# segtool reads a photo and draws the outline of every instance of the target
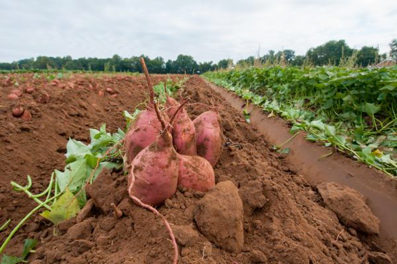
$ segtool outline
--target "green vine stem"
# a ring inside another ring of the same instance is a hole
[[[0,253],[1,255],[9,242],[15,234],[19,229],[20,227],[24,225],[27,220],[40,209],[48,203],[58,197],[56,196],[53,197],[44,202],[42,202],[25,216],[11,232],[3,243],[0,248]],[[61,193],[57,195],[60,196],[61,194]]]
[[[21,191],[25,192],[28,196],[30,198],[31,198],[38,203],[38,204],[43,206],[49,210],[52,208],[45,203],[44,203],[40,200],[33,194],[29,191],[30,188],[32,184],[32,182],[31,178],[28,174],[27,178],[28,180],[28,184],[25,186],[21,186],[21,185],[17,183],[12,181],[11,184],[16,191]],[[47,188],[46,192],[47,191],[48,191],[52,188]],[[51,185],[48,186],[51,187],[52,183],[52,179],[51,181]],[[45,192],[44,196],[46,194]]]
[[[11,219],[9,219],[0,227],[0,231],[1,231],[5,230],[11,221]]]

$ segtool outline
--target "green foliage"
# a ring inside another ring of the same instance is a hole
[[[55,224],[57,224],[73,217],[76,216],[80,209],[77,199],[76,199],[71,191],[67,188],[64,192],[59,198],[52,206],[51,210],[44,211],[41,215],[42,216]]]
[[[115,150],[107,154],[112,160],[118,158],[120,162],[116,163],[107,159],[103,159],[105,154],[108,150],[122,139],[124,138],[124,132],[119,129],[118,133],[111,134],[106,131],[106,126],[105,124],[101,126],[100,130],[90,129],[90,133],[91,143],[88,145],[70,138],[67,144],[66,162],[67,164],[63,172],[55,170],[55,174],[57,181],[59,191],[64,192],[67,188],[71,193],[75,194],[79,193],[78,200],[80,205],[84,205],[86,200],[85,193],[81,192],[88,180],[92,183],[104,168],[110,169],[121,166],[121,158],[121,153]]]
[[[165,82],[161,82],[153,87],[155,93],[158,101],[162,104],[164,104],[166,100],[166,96],[165,91],[169,96],[173,97],[176,92],[182,87],[184,83],[184,82],[188,79],[184,78],[183,79],[179,79],[176,83],[171,79],[167,79],[167,81]]]
[[[397,155],[397,68],[351,69],[336,67],[303,68],[299,67],[272,67],[263,69],[253,68],[241,71],[235,70],[226,72],[206,73],[205,76],[215,83],[223,86],[268,111],[277,113],[294,124],[293,129],[308,131],[308,140],[323,141],[329,146],[336,146],[342,151],[352,154],[354,158],[367,163],[388,173],[397,175],[397,167],[396,163]]]
[[[137,108],[136,108],[133,114],[131,114],[127,111],[125,110],[123,113],[123,115],[126,120],[126,129],[127,131],[130,126],[132,121],[133,122],[134,121],[141,111]]]
[[[22,253],[20,257],[10,256],[4,254],[2,257],[1,262],[1,264],[15,264],[23,262],[27,262],[25,260],[26,258],[29,254],[36,246],[37,244],[37,240],[35,239],[26,239],[24,242],[23,252]]]

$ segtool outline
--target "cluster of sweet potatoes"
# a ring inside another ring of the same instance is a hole
[[[150,94],[150,100],[147,108],[138,115],[128,131],[125,140],[125,148],[129,173],[128,182],[130,196],[136,198],[147,204],[158,205],[175,194],[178,185],[186,188],[206,192],[215,185],[215,179],[213,167],[217,162],[221,153],[223,137],[218,114],[213,111],[205,112],[192,121],[184,107],[186,101],[181,104],[168,95],[165,105],[160,105],[155,101],[153,88],[150,82],[150,78],[143,60],[141,60],[148,83]]]

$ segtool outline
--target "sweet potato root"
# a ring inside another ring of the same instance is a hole
[[[174,145],[178,153],[185,155],[190,155],[192,156],[197,155],[196,134],[195,127],[189,116],[183,106],[176,114],[175,119],[172,123],[173,128],[172,132]]]
[[[215,166],[220,156],[222,148],[223,142],[223,136],[222,131],[220,125],[219,116],[216,112],[212,111],[207,111],[198,116],[193,122],[195,126],[196,133],[197,149],[197,154],[202,157],[208,160],[212,166]]]
[[[172,137],[168,131],[164,131],[162,135],[158,139],[149,146],[143,149],[135,158],[132,162],[129,177],[129,193],[139,199],[144,203],[152,205],[156,205],[160,204],[175,194],[177,186],[179,169],[179,164],[177,154],[172,145]]]
[[[215,186],[215,178],[214,171],[211,164],[204,158],[197,156],[192,156],[182,155],[178,154],[179,162],[179,173],[178,184],[188,189],[192,189],[200,191],[205,192],[211,189]]]

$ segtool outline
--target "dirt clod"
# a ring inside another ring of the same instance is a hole
[[[317,186],[319,192],[327,206],[338,215],[339,219],[347,225],[350,226],[359,231],[370,234],[379,234],[379,219],[373,214],[368,206],[365,202],[365,197],[351,188],[334,183],[323,183]]]
[[[200,200],[195,209],[194,214],[194,218],[201,233],[203,233],[209,240],[225,250],[236,253],[240,252],[242,250],[244,241],[243,222],[243,205],[235,185],[229,181],[218,183],[218,184]]]
[[[103,211],[104,213],[109,214],[113,212],[112,203],[117,204],[122,201],[123,195],[116,191],[116,182],[113,181],[112,174],[110,170],[103,170],[97,178],[92,185],[88,185],[86,188],[87,193],[90,195],[96,207]],[[127,193],[126,188],[124,197]]]
[[[24,110],[22,115],[21,118],[22,120],[26,121],[30,121],[32,120],[32,116],[30,112],[28,110]]]
[[[88,200],[86,204],[79,212],[76,218],[76,222],[79,223],[81,222],[92,215],[92,211],[94,206],[94,202],[91,198],[90,200]]]
[[[243,202],[244,206],[244,210],[245,214],[249,216],[253,213],[255,209],[261,208],[266,204],[267,200],[263,193],[262,183],[260,181],[256,180],[255,181],[251,181],[246,185],[242,186],[239,190],[239,194]]]
[[[251,253],[251,258],[250,258],[252,263],[259,263],[263,264],[268,263],[268,261],[266,255],[262,252],[258,250],[252,250]]]
[[[67,232],[67,238],[71,240],[81,239],[86,238],[90,236],[93,229],[92,225],[93,219],[91,218],[92,219],[87,219],[82,222],[78,223],[75,225],[69,228]]]
[[[384,253],[380,252],[370,252],[368,255],[368,260],[370,264],[391,264],[393,263],[390,257]]]

